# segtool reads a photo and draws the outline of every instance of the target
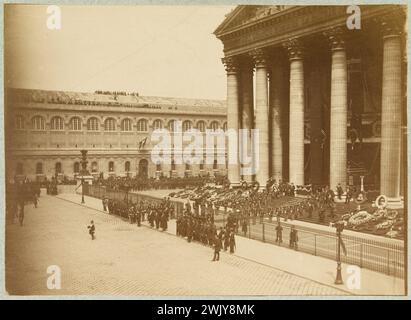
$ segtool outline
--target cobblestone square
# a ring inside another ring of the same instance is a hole
[[[144,227],[139,227],[100,212],[49,196],[42,196],[39,207],[35,209],[29,204],[26,208],[25,226],[21,227],[16,223],[8,223],[6,231],[6,288],[9,295],[118,295],[141,296],[182,296],[247,295],[251,296],[300,295],[343,295],[347,292],[328,286],[239,257],[222,253],[220,262],[212,262],[212,249],[198,244],[189,244],[182,239]],[[47,268],[51,265],[58,265],[61,270],[61,290],[51,290],[47,288]],[[89,237],[86,226],[93,219],[96,226],[96,240],[92,241]]]

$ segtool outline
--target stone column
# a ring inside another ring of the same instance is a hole
[[[279,55],[276,55],[273,60],[270,77],[270,95],[271,115],[270,119],[271,123],[271,176],[278,181],[283,178],[283,136],[282,131],[282,109],[284,108],[285,98],[284,68],[283,61]]]
[[[254,127],[254,105],[253,82],[253,78],[254,68],[252,64],[248,62],[244,62],[241,67],[241,103],[242,107],[241,124],[241,128],[249,130],[248,131],[246,144],[248,149],[243,151],[246,152],[247,156],[252,155],[251,142],[251,131]],[[247,175],[241,174],[243,179],[248,182],[252,181],[253,175]],[[245,144],[241,140],[239,143],[240,152],[243,152],[242,149]],[[244,167],[250,167],[249,165]]]
[[[288,51],[290,63],[290,102],[289,139],[290,146],[289,153],[289,181],[297,185],[304,185],[304,102],[304,89],[305,91],[304,82],[303,49],[300,42],[296,39],[290,39],[285,45]]]
[[[345,45],[342,29],[338,28],[326,33],[331,45],[331,85],[330,126],[330,189],[336,189],[339,183],[344,191],[346,188],[347,164],[347,63]]]
[[[392,20],[384,19],[382,23],[383,31],[383,60],[382,83],[382,102],[381,125],[381,193],[394,200],[399,200],[400,192],[400,173],[401,151],[401,122],[402,100],[401,65],[402,61],[400,29],[397,23],[398,19]]]
[[[238,88],[239,84],[239,77],[238,62],[235,58],[231,57],[226,57],[221,60],[225,66],[227,74],[227,129],[231,129],[236,131],[238,136],[239,122],[239,92]],[[238,160],[238,142],[237,145],[237,150],[230,150],[229,147],[227,151],[229,155],[231,152],[235,152],[237,161],[234,163],[228,163],[228,178],[231,184],[232,185],[239,184],[240,180],[240,164]]]
[[[269,178],[269,123],[268,91],[268,80],[267,73],[268,75],[267,58],[265,53],[262,49],[258,49],[251,52],[252,59],[253,58],[256,70],[256,87],[255,91],[256,97],[255,104],[256,102],[255,113],[255,127],[259,132],[259,150],[255,164],[256,172],[256,180],[260,183],[261,187],[265,187],[266,183]]]

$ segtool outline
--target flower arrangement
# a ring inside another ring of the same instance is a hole
[[[356,226],[360,226],[358,225],[364,224],[371,221],[374,218],[373,215],[365,211],[359,211],[350,217],[348,221],[351,225]]]
[[[394,223],[395,222],[391,220],[387,220],[383,222],[376,225],[376,229],[378,230],[390,228]]]

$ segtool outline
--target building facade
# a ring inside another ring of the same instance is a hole
[[[349,185],[362,185],[378,191],[397,202],[404,193],[406,170],[406,60],[405,7],[394,5],[367,5],[359,7],[335,6],[237,6],[214,32],[224,45],[224,63],[227,73],[227,112],[228,128],[255,128],[260,130],[259,167],[255,179],[264,184],[269,177],[287,180],[296,184],[328,185],[334,190],[339,183],[344,189]],[[229,180],[233,183],[253,177],[241,175],[241,166],[233,164],[228,167]]]
[[[220,163],[204,164],[174,163],[172,157],[182,149],[171,148],[171,163],[154,163],[151,159],[151,151],[155,143],[151,141],[151,134],[154,129],[167,129],[173,131],[178,121],[182,126],[182,132],[194,127],[203,132],[207,129],[226,129],[226,101],[153,97],[144,97],[134,93],[97,91],[93,93],[65,92],[18,89],[6,89],[5,129],[6,135],[6,167],[7,179],[14,179],[15,175],[26,177],[33,180],[41,180],[57,176],[61,179],[65,176],[72,180],[81,170],[81,150],[88,150],[88,171],[94,176],[131,176],[140,175],[148,177],[171,176],[195,176],[207,174],[226,174],[226,165]]]

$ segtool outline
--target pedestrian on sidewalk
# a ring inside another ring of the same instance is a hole
[[[233,230],[230,233],[229,239],[230,253],[231,254],[233,254],[236,248],[235,238],[235,234]]]
[[[38,197],[36,193],[34,194],[33,195],[33,200],[34,208],[37,208],[38,202]]]
[[[108,200],[105,196],[102,201],[103,207],[103,209],[106,213],[107,209],[108,203]]]
[[[278,242],[280,245],[283,241],[282,240],[282,233],[283,227],[282,227],[280,222],[278,222],[278,225],[276,227],[276,241],[274,242]]]
[[[298,250],[298,237],[297,230],[296,230],[294,225],[292,226],[291,227],[289,240],[290,242],[290,248],[295,248],[293,249]]]
[[[247,220],[245,217],[242,222],[242,230],[245,237],[247,234],[248,225],[247,224]]]
[[[89,226],[86,227],[89,229],[89,233],[91,236],[92,240],[96,239],[95,238],[95,227],[94,222],[92,219]]]

